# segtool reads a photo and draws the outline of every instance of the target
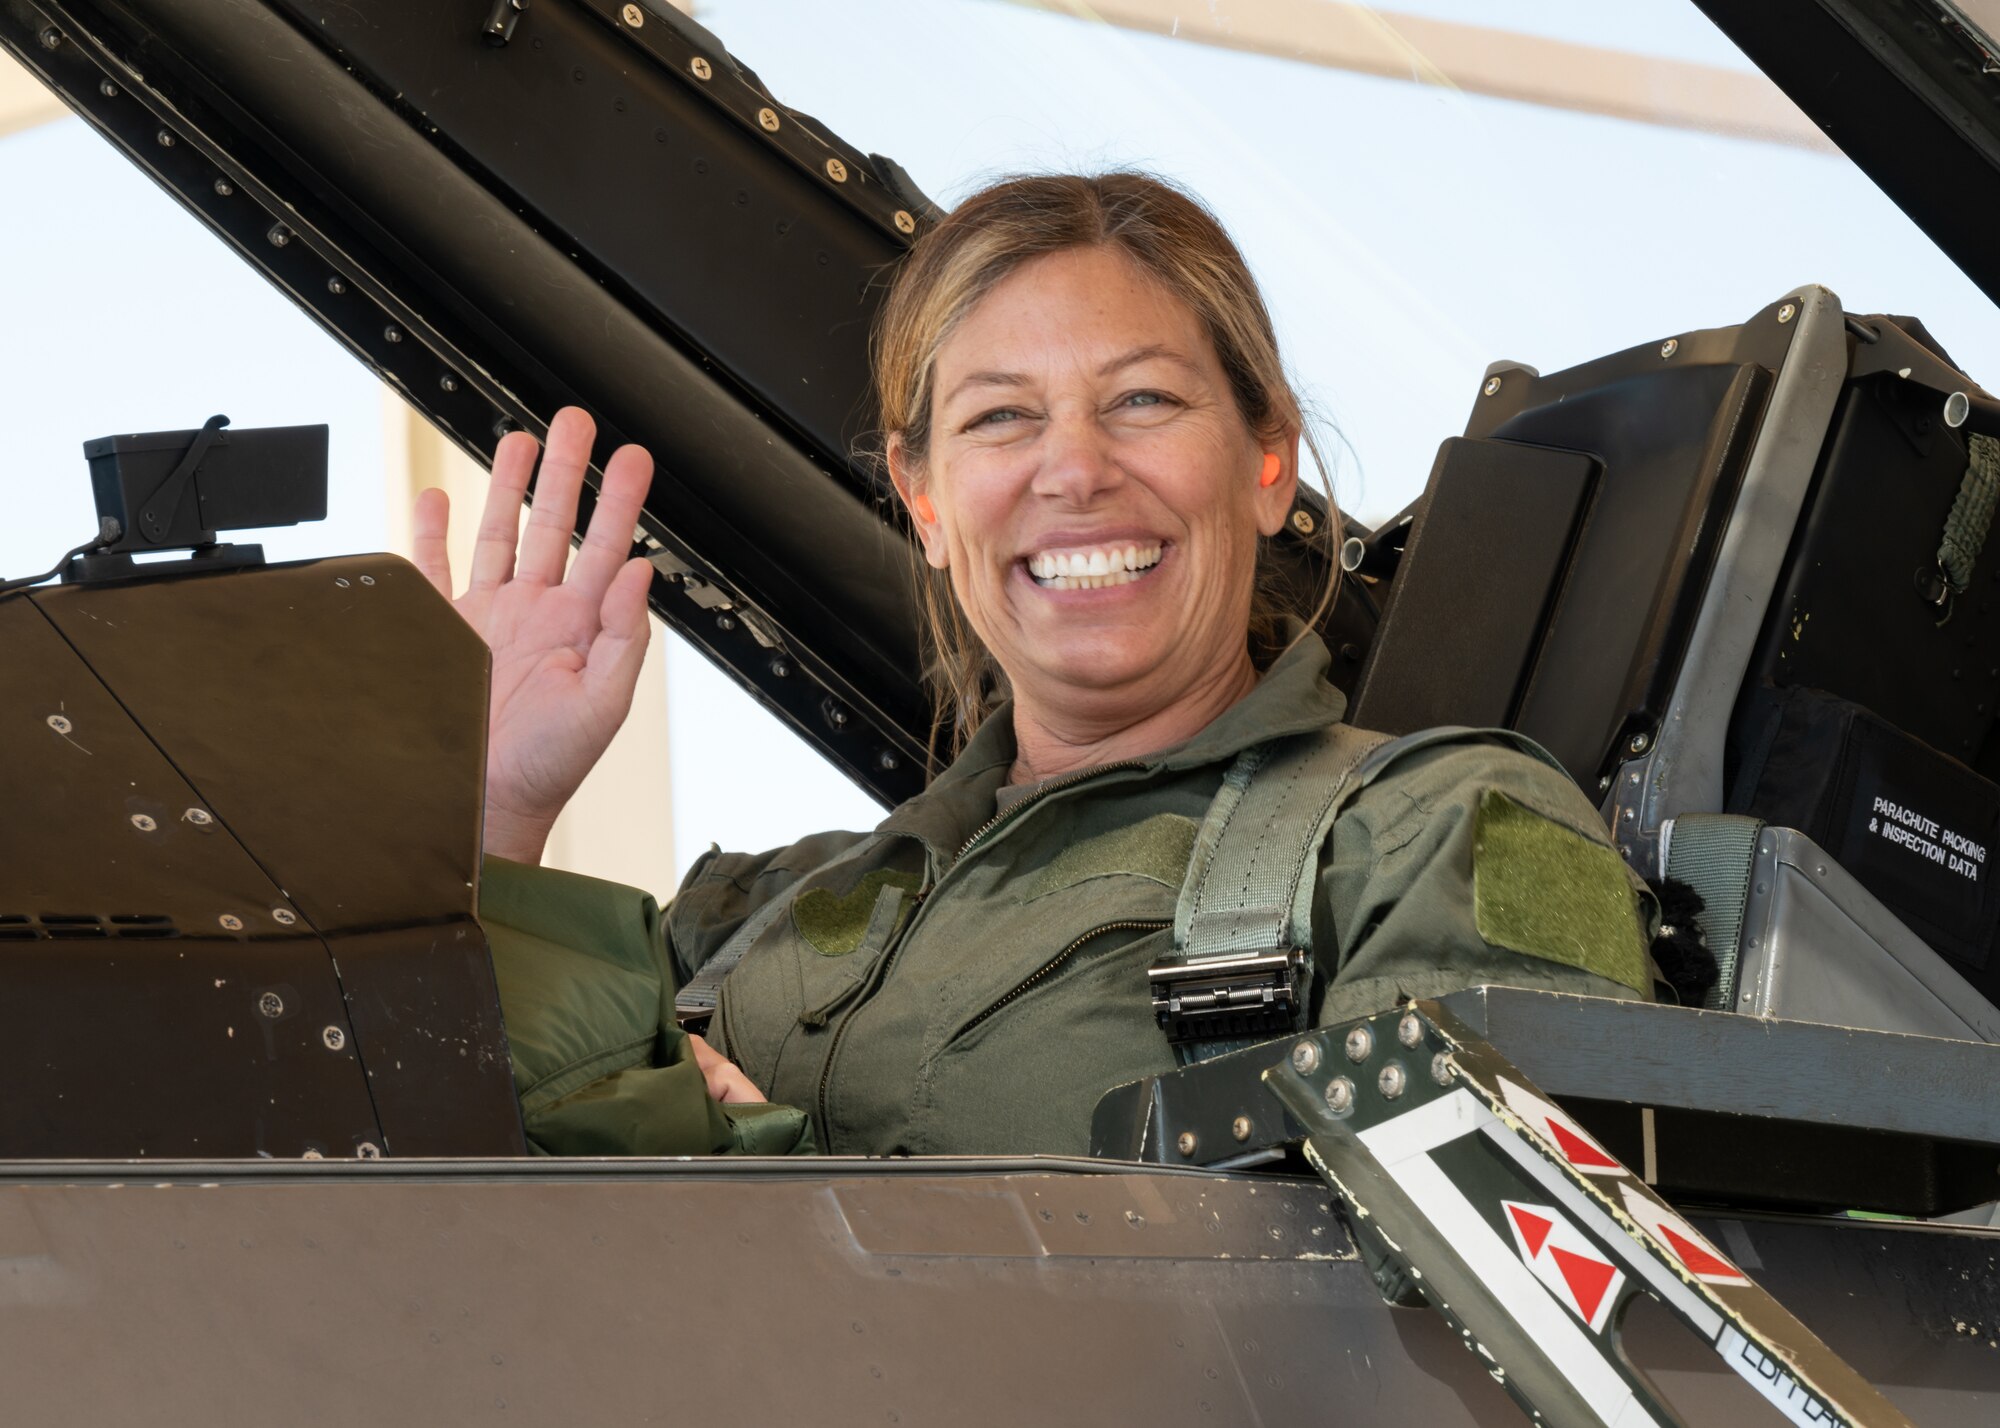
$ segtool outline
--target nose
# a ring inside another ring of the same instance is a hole
[[[1053,413],[1040,441],[1039,461],[1032,486],[1035,495],[1056,499],[1074,508],[1086,509],[1125,479],[1116,458],[1112,436],[1097,419],[1095,410],[1070,410]]]

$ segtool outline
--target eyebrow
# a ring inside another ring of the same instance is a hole
[[[1108,361],[1099,368],[1096,375],[1102,377],[1149,360],[1164,360],[1196,373],[1199,369],[1195,363],[1171,347],[1163,344],[1153,344],[1132,350]],[[1025,374],[996,371],[981,371],[967,374],[944,399],[945,403],[954,399],[968,388],[982,386],[1016,388],[1028,385],[1030,380]]]

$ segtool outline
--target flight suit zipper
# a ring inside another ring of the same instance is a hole
[[[960,1028],[957,1035],[964,1035],[1056,973],[1087,943],[1107,933],[1123,930],[1158,931],[1172,926],[1171,920],[1128,920],[1103,924],[1084,933],[1027,978]]]
[[[943,885],[973,850],[995,830],[1054,793],[1112,772],[1149,767],[1144,761],[1129,760],[1100,766],[1054,780],[995,816],[970,835],[933,886],[916,894],[916,906],[891,947],[885,951],[866,988],[861,991],[834,1029],[818,1085],[816,1102],[818,1124],[831,1151],[832,1145],[829,1099],[832,1071],[850,1023],[884,981],[902,945],[913,935],[925,901]],[[1057,958],[1058,963],[1076,950],[1074,945]],[[1050,967],[1036,974],[1037,978],[1054,969]]]

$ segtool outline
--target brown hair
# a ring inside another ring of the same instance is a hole
[[[1118,250],[1187,306],[1209,335],[1241,416],[1255,435],[1270,442],[1306,428],[1300,404],[1286,378],[1268,311],[1242,256],[1217,219],[1194,196],[1140,171],[1010,178],[975,193],[917,241],[896,275],[876,327],[872,366],[884,434],[897,438],[912,466],[922,468],[930,448],[934,373],[938,351],[965,316],[1010,273],[1036,258],[1071,248],[1101,246]],[[1006,692],[1005,676],[958,606],[947,572],[924,566],[919,572],[929,648],[926,673],[934,695],[933,753],[943,733],[954,754]],[[1333,597],[1332,583],[1303,597],[1260,562],[1249,632],[1253,652],[1263,664],[1280,652],[1286,615],[1315,622]],[[1319,527],[1319,538],[1331,540],[1340,527],[1328,493],[1330,518]]]

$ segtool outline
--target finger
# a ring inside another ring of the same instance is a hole
[[[589,600],[600,600],[632,548],[637,517],[650,489],[653,461],[645,449],[627,444],[611,456],[585,538],[570,569],[569,583]]]
[[[583,678],[593,700],[600,707],[621,712],[629,708],[651,634],[646,601],[652,567],[643,559],[633,558],[613,578],[600,607],[601,627],[588,652]]]
[[[432,586],[449,601],[453,594],[447,538],[449,522],[449,499],[446,492],[438,488],[428,488],[418,494],[413,512],[412,529],[412,562]]]
[[[724,1104],[751,1104],[764,1103],[766,1098],[741,1070],[732,1064],[724,1062],[725,1070],[713,1080],[705,1080],[712,1098]]]
[[[534,490],[534,499],[520,547],[515,578],[553,585],[562,580],[576,519],[578,498],[596,434],[592,419],[579,408],[567,407],[558,412],[551,424]]]
[[[486,500],[476,538],[468,591],[492,589],[513,575],[523,496],[533,470],[538,444],[531,434],[516,431],[502,438],[496,446]]]

